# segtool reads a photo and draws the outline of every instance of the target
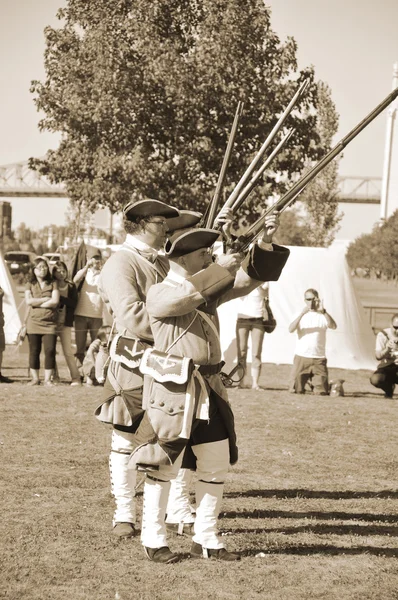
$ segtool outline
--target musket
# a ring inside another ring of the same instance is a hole
[[[208,207],[203,219],[204,224],[203,227],[208,228],[213,228],[214,220],[224,182],[232,151],[240,117],[243,111],[243,102],[239,100],[229,137],[226,150],[223,161],[214,195],[212,200]]]
[[[281,128],[293,109],[295,105],[306,89],[309,83],[308,79],[302,83],[283,113],[279,118],[276,124],[261,147],[245,172],[227,200],[222,208],[229,208],[234,205],[241,192],[268,148]]]
[[[242,191],[231,208],[234,214],[240,207],[244,202],[248,196],[253,190],[258,183],[260,178],[272,162],[275,157],[280,151],[284,145],[288,142],[294,131],[292,127],[280,141],[266,160],[261,166],[259,170],[255,173]]]
[[[276,212],[280,213],[293,203],[304,189],[337,155],[341,153],[346,146],[392,102],[398,97],[398,86],[394,91],[389,94],[385,99],[354,128],[333,148],[305,175],[296,182],[289,191],[285,193],[282,197],[267,209],[257,221],[250,226],[246,233],[238,237],[234,244],[234,251],[246,252],[263,228],[265,217]]]

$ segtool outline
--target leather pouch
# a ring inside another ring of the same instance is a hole
[[[142,374],[151,376],[156,381],[160,383],[166,383],[171,382],[177,384],[186,384],[191,376],[194,367],[192,359],[188,357],[182,357],[168,353],[159,351],[152,348],[147,348],[143,354],[140,364],[139,369]]]

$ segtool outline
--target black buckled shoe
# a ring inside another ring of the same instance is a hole
[[[166,530],[171,533],[173,533],[180,536],[192,536],[194,533],[194,523],[186,523],[180,522],[182,523],[166,523]]]
[[[137,533],[136,529],[133,523],[127,522],[118,522],[120,523],[116,523],[113,529],[113,535],[114,535],[120,538],[126,538],[135,537]]]
[[[237,561],[241,559],[240,554],[228,552],[225,548],[215,549],[211,549],[203,548],[202,545],[193,542],[191,547],[190,554],[190,558],[211,558],[219,560],[230,561]]]
[[[166,546],[158,548],[150,548],[144,546],[144,550],[146,555],[148,559],[154,562],[166,564],[170,564],[175,563],[180,561],[180,555],[174,553]]]

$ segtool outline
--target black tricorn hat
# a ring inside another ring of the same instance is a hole
[[[176,258],[190,253],[198,249],[211,247],[219,237],[220,232],[216,230],[203,228],[195,228],[184,232],[178,232],[170,237],[166,243],[165,248],[165,255],[169,258]]]
[[[191,228],[198,224],[202,217],[202,213],[194,211],[188,210],[179,210],[179,216],[170,218],[167,219],[167,223],[170,233],[183,229]]]
[[[124,207],[123,212],[124,216],[129,220],[134,221],[147,217],[154,216],[163,216],[167,218],[179,217],[179,210],[160,201],[152,199],[144,199],[146,200],[134,201],[129,203]]]

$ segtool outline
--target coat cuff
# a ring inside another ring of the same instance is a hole
[[[276,281],[278,280],[290,254],[290,250],[284,247],[272,243],[273,249],[272,251],[263,250],[255,243],[246,256],[241,265],[248,276],[259,281]]]
[[[234,278],[227,269],[216,264],[213,264],[205,269],[186,279],[188,280],[203,297],[207,303],[214,301],[226,292],[227,290],[232,288],[234,284]]]

